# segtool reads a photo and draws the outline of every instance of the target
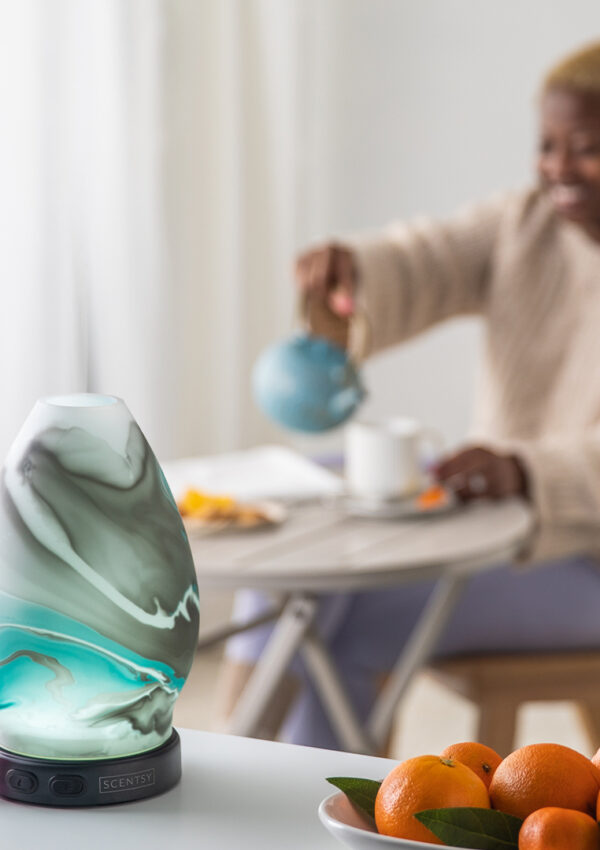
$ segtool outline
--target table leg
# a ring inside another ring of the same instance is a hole
[[[463,575],[441,577],[437,582],[401,654],[371,712],[367,725],[368,735],[377,747],[383,747],[391,729],[397,704],[404,694],[413,676],[428,658],[435,645],[470,577]]]
[[[209,648],[231,637],[275,620],[279,617],[283,606],[279,605],[268,610],[263,614],[257,616],[248,621],[236,623],[234,622],[221,626],[217,626],[212,629],[200,633],[196,648],[199,651]]]
[[[226,731],[232,734],[250,736],[256,734],[263,714],[271,699],[280,684],[293,657],[315,617],[318,605],[317,597],[299,594],[291,596],[284,607],[282,612],[247,684],[239,698],[226,726]]]
[[[340,743],[345,751],[367,754],[376,754],[376,750],[362,726],[345,691],[343,684],[327,650],[322,642],[314,632],[310,631],[305,635],[301,649],[303,658],[316,690],[322,701],[329,720]]]

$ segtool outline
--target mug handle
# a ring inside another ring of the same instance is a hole
[[[347,352],[350,359],[357,365],[367,358],[371,348],[372,338],[371,324],[365,311],[358,307],[349,318],[348,339]],[[308,332],[308,309],[309,293],[305,293],[300,296],[297,307],[297,312],[302,328]]]

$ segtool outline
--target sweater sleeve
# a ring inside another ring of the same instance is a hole
[[[511,441],[511,450],[521,458],[527,472],[531,498],[541,523],[548,526],[576,526],[600,529],[600,428],[594,428],[575,437],[534,440]]]
[[[484,312],[494,253],[505,203],[505,196],[498,196],[487,202],[463,209],[447,220],[418,219],[411,223],[392,225],[380,233],[350,240],[348,244],[354,250],[358,273],[358,302],[371,324],[371,353],[412,337],[436,323],[456,315]]]

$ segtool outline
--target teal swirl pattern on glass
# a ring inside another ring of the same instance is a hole
[[[133,755],[161,746],[171,735],[173,706],[193,662],[199,623],[199,600],[191,552],[179,513],[155,456],[124,403],[110,396],[83,395],[48,398],[37,402],[11,448],[2,471],[0,511],[0,747],[16,753],[50,759],[95,759]]]

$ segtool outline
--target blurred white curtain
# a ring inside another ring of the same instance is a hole
[[[64,65],[60,48],[53,38],[52,21],[35,2],[2,3],[0,27],[0,217],[0,391],[2,402],[0,441],[3,453],[37,395],[85,386],[86,376],[83,305],[72,252],[70,152],[66,137],[64,96],[58,96]]]
[[[177,445],[201,451],[227,449],[269,437],[269,428],[251,404],[250,375],[253,360],[266,342],[291,330],[293,291],[291,269],[304,202],[301,155],[304,120],[304,94],[307,81],[299,73],[314,0],[175,0],[166,6],[164,52],[166,89],[164,98],[166,217],[171,291],[175,293],[179,381],[185,400],[177,420]]]
[[[250,366],[264,342],[291,327],[293,293],[290,271],[304,201],[299,146],[302,140],[306,80],[298,73],[298,44],[304,44],[313,4],[295,0],[77,0],[0,0],[0,121],[0,391],[2,399],[0,449],[3,453],[38,395],[89,389],[123,396],[161,458],[233,448],[267,437],[268,428],[251,406],[249,386]]]

